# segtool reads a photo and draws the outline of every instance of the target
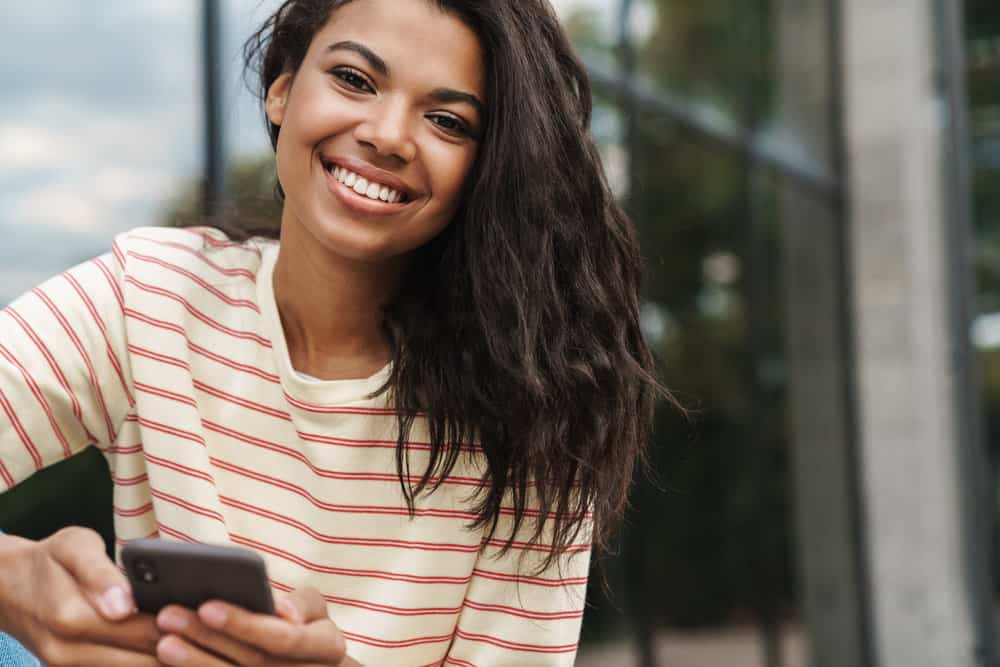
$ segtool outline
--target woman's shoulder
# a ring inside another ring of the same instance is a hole
[[[129,274],[165,271],[212,283],[231,280],[247,280],[254,282],[269,249],[277,246],[277,241],[256,237],[241,241],[233,240],[223,230],[213,227],[139,227],[118,235],[114,240],[112,250],[120,266]]]

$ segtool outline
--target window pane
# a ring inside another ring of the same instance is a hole
[[[0,305],[66,267],[108,250],[112,235],[130,227],[158,223],[165,201],[200,169],[201,135],[200,109],[198,5],[192,2],[137,2],[109,0],[99,8],[72,0],[7,3],[0,49],[0,85],[3,89],[4,113],[0,123],[0,250]]]
[[[0,308],[35,285],[75,264],[109,251],[114,234],[136,226],[161,224],[167,204],[200,170],[202,138],[198,6],[197,2],[105,0],[98,4],[69,0],[5,3],[3,37],[0,41],[0,89],[4,90],[0,131]],[[82,454],[44,470],[0,498],[0,529],[38,539],[69,524],[97,528],[111,544],[111,488],[106,462],[93,447]]]
[[[770,46],[783,23],[767,3],[728,1],[634,0],[626,34],[637,59],[631,77],[614,59],[617,27],[604,44],[589,29],[573,36],[586,55],[593,44],[602,51],[587,62],[595,66],[596,109],[593,129],[612,178],[639,230],[646,263],[644,330],[660,361],[663,381],[696,413],[692,425],[665,407],[658,416],[652,457],[658,481],[639,481],[634,497],[635,507],[620,538],[621,554],[606,563],[612,602],[603,594],[600,576],[593,577],[579,665],[641,664],[645,635],[658,664],[686,667],[725,665],[753,667],[805,665],[806,642],[799,612],[791,502],[784,303],[785,281],[780,203],[785,192],[804,188],[784,162],[767,160],[748,148],[774,140],[780,68],[789,67]],[[796,149],[784,151],[808,162],[806,146],[827,146],[828,120],[833,108],[821,60],[814,98],[816,116],[783,134],[797,137]],[[619,2],[606,2],[599,18],[592,7],[579,10],[595,26],[618,22]],[[570,14],[563,18],[569,28],[587,24]]]
[[[968,57],[974,191],[976,298],[976,317],[972,333],[980,361],[981,388],[986,412],[984,437],[991,467],[991,480],[995,500],[1000,479],[998,472],[1000,445],[1000,140],[1000,6],[989,0],[967,0],[965,5],[968,42]],[[1000,523],[994,499],[994,537],[984,542],[992,545],[993,582],[1000,581],[1000,563],[996,537]]]

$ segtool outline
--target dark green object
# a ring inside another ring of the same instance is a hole
[[[13,489],[0,495],[0,531],[35,540],[42,539],[64,527],[74,525],[88,527],[98,531],[104,539],[109,555],[114,554],[114,538],[112,504],[112,484],[107,463],[96,448],[89,448],[76,456],[40,471]]]

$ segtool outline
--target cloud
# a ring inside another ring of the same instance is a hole
[[[103,207],[89,197],[74,183],[56,183],[39,187],[18,197],[10,213],[11,219],[23,225],[44,224],[71,230],[97,232],[104,230],[106,217],[102,213]]]

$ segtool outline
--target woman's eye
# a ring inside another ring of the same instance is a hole
[[[469,126],[463,121],[453,116],[447,115],[435,114],[427,117],[440,128],[446,132],[457,135],[466,135],[470,134]]]
[[[342,81],[348,86],[357,90],[368,92],[374,92],[374,90],[366,78],[359,73],[351,69],[341,68],[330,71],[334,76]]]

